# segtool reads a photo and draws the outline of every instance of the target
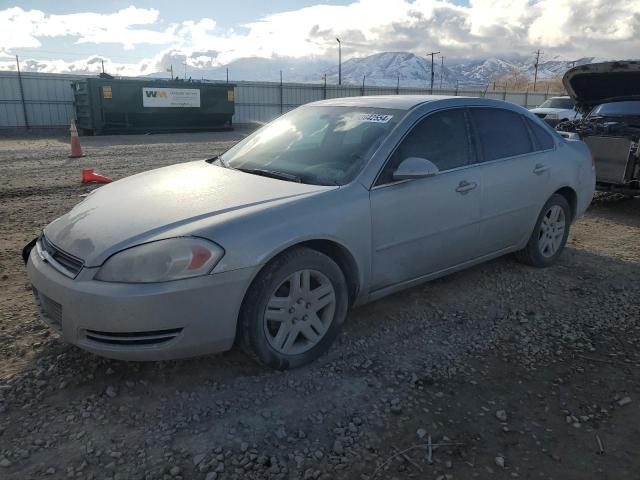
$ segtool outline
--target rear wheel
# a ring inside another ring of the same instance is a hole
[[[516,253],[516,258],[523,263],[538,267],[546,267],[555,263],[565,247],[570,227],[571,209],[567,201],[562,195],[554,194],[547,202],[540,213],[535,227],[525,248]]]
[[[266,266],[253,283],[245,299],[240,317],[240,343],[244,351],[262,363],[277,369],[296,368],[312,361],[326,351],[336,338],[346,317],[348,302],[347,284],[341,269],[331,258],[320,252],[307,248],[297,248],[282,255]]]

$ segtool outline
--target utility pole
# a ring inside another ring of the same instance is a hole
[[[105,73],[104,66],[104,61],[105,60],[101,59],[102,72],[103,74]]]
[[[229,70],[227,66],[226,71],[226,83],[229,83]]]
[[[399,95],[400,79],[400,75],[398,75],[397,78],[396,95]]]
[[[366,75],[363,75],[362,86],[362,91],[361,95],[364,96],[365,94],[365,81]]]
[[[16,62],[20,93],[22,106],[23,107],[24,121],[26,129],[30,129],[28,118],[25,99],[24,91],[18,55],[16,55]]]
[[[534,66],[534,83],[533,87],[534,93],[536,88],[537,78],[539,63],[540,56],[542,52],[541,52],[539,48],[536,53],[536,58]]]
[[[341,85],[341,43],[340,39],[336,37],[336,41],[338,42],[339,53],[338,76],[338,85]]]
[[[323,76],[323,98],[326,99],[327,97],[327,77],[326,72]]]
[[[283,111],[283,81],[282,70],[280,70],[280,112],[282,115]]]
[[[440,54],[439,50],[438,52],[431,52],[427,53],[428,57],[430,54],[431,58],[431,74],[430,87],[430,91],[431,95],[433,93],[434,77],[435,76],[434,71],[434,56]]]
[[[171,80],[174,80],[173,69],[172,63],[170,66]]]

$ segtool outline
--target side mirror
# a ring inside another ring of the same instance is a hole
[[[432,177],[439,173],[438,167],[432,162],[426,159],[417,157],[409,157],[401,162],[393,175],[394,180],[402,180]]]

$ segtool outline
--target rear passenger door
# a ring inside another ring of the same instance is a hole
[[[532,127],[543,130],[524,116],[516,112],[507,109],[478,107],[469,109],[472,120],[479,152],[482,182],[481,248],[484,254],[491,254],[517,245],[530,235],[531,230],[543,205],[547,199],[551,165],[549,161],[550,156],[543,153],[545,149],[554,149],[554,141],[545,131],[539,132],[540,140],[536,136]]]

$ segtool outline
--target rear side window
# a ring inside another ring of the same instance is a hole
[[[527,122],[532,132],[537,143],[536,147],[540,150],[548,150],[554,148],[554,143],[553,139],[549,133],[545,131],[545,129],[529,119],[526,119]]]
[[[524,118],[515,112],[494,108],[471,108],[470,112],[474,122],[483,156],[483,162],[529,153],[534,150],[531,139],[524,122]]]

